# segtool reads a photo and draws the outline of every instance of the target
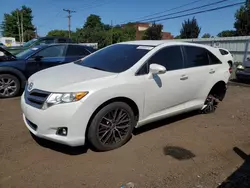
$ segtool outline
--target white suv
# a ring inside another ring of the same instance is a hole
[[[214,112],[219,100],[222,100],[226,92],[227,84],[230,74],[228,65],[217,48],[197,44],[162,41],[138,41],[126,42],[112,45],[100,50],[85,58],[69,64],[47,69],[39,72],[30,77],[21,101],[24,122],[29,130],[36,136],[53,141],[71,146],[85,145],[86,140],[99,151],[106,151],[120,147],[128,141],[132,134],[133,129],[148,123],[192,110],[201,110],[205,113]]]

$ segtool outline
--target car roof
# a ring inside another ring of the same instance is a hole
[[[195,46],[204,47],[208,48],[212,46],[205,45],[194,43],[186,42],[182,42],[171,40],[140,40],[136,41],[132,41],[122,42],[118,44],[128,44],[139,45],[154,46],[163,45],[161,44],[166,44],[166,43],[170,45],[186,45]]]

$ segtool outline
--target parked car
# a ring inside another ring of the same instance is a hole
[[[68,38],[60,37],[42,37],[38,38],[35,38],[27,42],[20,46],[16,46],[6,47],[5,49],[14,55],[15,55],[27,49],[32,47],[41,45],[45,44],[62,43],[72,43],[72,40]]]
[[[72,146],[84,145],[87,140],[96,150],[105,151],[117,148],[126,143],[131,136],[133,129],[154,121],[189,111],[198,109],[205,113],[213,112],[216,108],[219,101],[223,100],[230,75],[230,67],[217,48],[197,44],[165,41],[136,41],[121,43],[109,46],[73,63],[52,68],[38,72],[30,77],[26,88],[21,98],[21,103],[24,121],[28,129],[36,136],[56,142]]]
[[[250,40],[249,40],[246,45],[244,56],[243,62],[242,65],[238,65],[237,67],[236,74],[237,81],[238,80],[242,82],[250,82],[250,58],[249,54],[250,50],[250,44],[249,46],[250,41]]]
[[[81,45],[71,44],[54,44],[50,45],[43,45],[28,49],[16,55],[14,55],[2,48],[0,48],[0,51],[4,52],[5,56],[0,57],[0,98],[6,98],[13,97],[19,94],[24,87],[27,79],[34,73],[47,68],[54,66],[60,65],[74,61],[84,57],[95,51],[92,47],[85,46]]]

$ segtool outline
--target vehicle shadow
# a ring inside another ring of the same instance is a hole
[[[135,128],[133,132],[134,135],[137,135],[142,134],[148,131],[159,128],[163,126],[167,126],[175,122],[177,122],[181,120],[193,117],[200,114],[198,111],[192,111],[190,112],[189,112],[175,116],[171,117],[161,120],[151,123],[144,125],[138,128]]]
[[[217,187],[220,188],[249,188],[250,186],[250,155],[248,155],[242,151],[242,150],[237,147],[236,147],[232,149],[234,150],[234,152],[240,156],[244,161],[244,163],[232,174],[219,186]]]
[[[90,149],[89,145],[87,144],[83,146],[76,147],[72,147],[61,144],[56,143],[51,141],[36,137],[36,136],[31,133],[30,133],[32,137],[36,142],[38,144],[43,147],[50,149],[54,151],[60,152],[64,154],[71,155],[80,155],[86,153],[87,153],[88,149]]]

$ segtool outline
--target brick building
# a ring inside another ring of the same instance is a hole
[[[152,24],[150,23],[129,23],[132,25],[136,28],[136,40],[141,40],[144,33],[148,28],[152,26]],[[173,39],[174,37],[170,34],[172,33],[162,31],[162,40]],[[121,26],[123,27],[127,25],[125,24],[123,25]]]

